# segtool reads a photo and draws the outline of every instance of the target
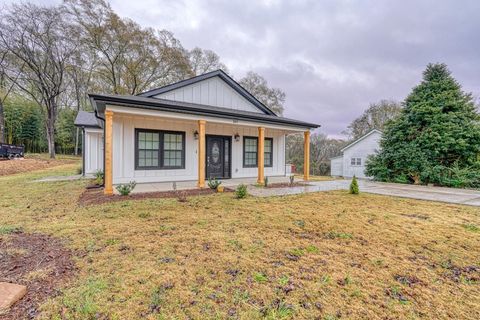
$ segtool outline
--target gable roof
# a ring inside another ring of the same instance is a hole
[[[367,133],[354,141],[350,143],[346,146],[341,149],[340,151],[342,152],[347,149],[351,147],[359,142],[363,140],[369,136],[374,133],[378,133],[382,135],[383,134],[380,130],[374,129],[372,129]]]
[[[106,104],[110,104],[134,108],[138,108],[187,114],[200,115],[215,117],[238,120],[255,121],[264,123],[289,125],[306,128],[318,128],[320,125],[305,122],[277,116],[255,112],[231,109],[206,105],[155,98],[136,96],[106,95],[93,94],[89,95],[93,106],[98,114],[103,114],[105,109]]]
[[[100,123],[96,117],[94,112],[79,111],[74,121],[74,125],[80,127],[82,127],[101,128],[101,124]]]
[[[217,70],[187,79],[171,84],[158,88],[154,89],[138,94],[137,96],[153,98],[154,96],[174,90],[180,88],[197,83],[201,81],[209,79],[217,76],[225,82],[233,89],[243,97],[263,112],[268,115],[277,115],[257,99],[249,92],[245,89],[222,70]]]

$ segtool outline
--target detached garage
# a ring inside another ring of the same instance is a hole
[[[369,156],[375,154],[379,148],[380,140],[382,136],[382,132],[378,130],[374,129],[358,139],[352,142],[342,149],[341,148],[342,155],[330,159],[331,163],[331,175],[334,176],[353,177],[354,175],[359,178],[368,178],[365,174],[365,163],[368,157]]]

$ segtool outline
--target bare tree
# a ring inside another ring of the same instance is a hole
[[[271,110],[278,115],[282,115],[284,110],[285,94],[281,89],[275,88],[269,88],[267,81],[263,77],[256,73],[249,71],[246,76],[239,81],[240,85],[241,85],[261,102]]]
[[[14,61],[12,72],[18,72],[19,76],[15,78],[10,77],[17,87],[32,97],[43,109],[46,122],[46,128],[49,153],[51,158],[55,158],[55,124],[58,108],[58,100],[60,95],[64,90],[66,67],[75,47],[68,34],[69,26],[64,20],[64,13],[60,7],[45,7],[27,3],[18,5],[13,5],[1,16],[0,31],[0,45]]]
[[[373,129],[383,130],[386,123],[390,120],[394,118],[399,115],[402,108],[401,104],[397,102],[389,100],[382,100],[377,103],[370,104],[369,108],[359,117],[353,121],[343,133],[349,136],[350,139],[354,140],[364,135]]]
[[[328,138],[325,134],[319,133],[315,133],[311,135],[310,144],[310,169],[312,174],[323,175],[330,175],[330,158],[340,154],[340,150],[345,142],[344,140],[332,139]],[[292,134],[287,136],[286,141],[286,156],[287,162],[295,165],[298,171],[303,170],[303,159],[304,161],[303,147],[304,138],[303,134]]]
[[[190,65],[193,75],[200,75],[208,72],[213,71],[220,69],[228,73],[228,70],[225,64],[220,61],[220,57],[214,52],[210,50],[205,50],[197,47],[188,52]]]
[[[156,86],[164,85],[170,80],[179,80],[185,78],[190,71],[186,55],[178,40],[168,31],[156,31],[152,29],[144,29],[137,23],[128,19],[122,19],[112,10],[108,3],[102,0],[65,0],[65,6],[76,24],[81,30],[80,43],[99,61],[94,73],[97,75],[96,87],[99,91],[117,94],[136,94]]]
[[[5,143],[6,139],[5,138],[5,126],[4,105],[6,100],[9,95],[12,91],[14,85],[14,81],[9,81],[9,77],[7,75],[9,61],[8,60],[8,55],[7,51],[0,51],[0,143]],[[18,77],[16,77],[12,75],[14,79]]]
[[[89,107],[88,97],[88,93],[91,88],[93,74],[95,69],[96,62],[94,58],[86,53],[82,50],[77,50],[73,56],[70,63],[67,68],[68,82],[66,99],[72,100],[64,104],[67,105],[72,105],[78,115],[79,110],[85,110]],[[76,127],[74,155],[78,155],[80,133],[80,129]]]

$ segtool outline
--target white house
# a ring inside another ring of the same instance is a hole
[[[221,179],[238,178],[257,178],[259,183],[263,183],[264,176],[285,176],[285,134],[304,132],[306,151],[308,163],[310,129],[319,127],[319,125],[277,116],[225,73],[218,70],[133,96],[89,94],[94,113],[79,112],[75,124],[83,129],[84,134],[83,153],[84,157],[83,168],[84,174],[90,174],[98,170],[105,170],[105,194],[112,194],[112,186],[134,180],[139,183],[182,181],[197,181],[198,187],[204,187],[206,178],[213,177]],[[308,179],[308,164],[304,177]]]
[[[331,158],[331,175],[336,176],[351,177],[355,176],[361,178],[366,178],[365,171],[365,162],[368,156],[376,153],[379,149],[379,145],[382,134],[379,130],[374,129],[341,149],[342,155],[337,157]]]

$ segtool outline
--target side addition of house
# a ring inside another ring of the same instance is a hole
[[[330,159],[331,161],[331,176],[341,176],[350,178],[354,176],[361,178],[368,178],[365,174],[365,162],[369,155],[375,154],[379,148],[379,143],[383,133],[378,130],[374,129],[341,149],[342,155]]]
[[[290,133],[303,132],[307,152],[304,178],[308,180],[308,171],[310,130],[318,125],[278,116],[259,101],[224,72],[218,70],[133,96],[90,94],[94,113],[80,113],[76,120],[76,125],[83,128],[84,134],[83,152],[84,156],[83,168],[86,175],[99,170],[105,170],[105,194],[113,194],[113,185],[134,180],[138,183],[147,183],[181,181],[196,181],[198,187],[205,187],[205,180],[209,178],[229,179],[234,178],[254,178],[262,184],[265,176],[285,176],[285,136]]]

